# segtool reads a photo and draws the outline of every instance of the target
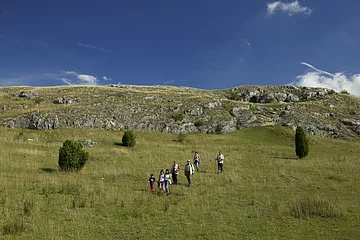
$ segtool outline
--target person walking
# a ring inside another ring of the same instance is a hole
[[[164,178],[164,182],[165,190],[167,194],[171,194],[169,192],[169,186],[171,183],[171,175],[169,169],[166,169],[165,171]]]
[[[175,160],[171,168],[170,172],[172,176],[173,183],[176,185],[178,184],[178,179],[177,179],[179,172],[180,167],[176,162]]]
[[[156,180],[154,176],[154,174],[150,174],[150,178],[148,179],[150,186],[151,192],[154,192],[154,185]]]
[[[191,176],[194,172],[194,167],[190,160],[187,160],[187,163],[184,168],[184,173],[187,179],[188,183],[187,187],[188,186],[189,188],[191,184]]]
[[[159,185],[158,185],[160,190],[164,190],[164,170],[160,170],[159,179],[158,181]]]
[[[200,160],[201,160],[200,156],[198,152],[195,152],[194,157],[194,164],[197,172],[198,170],[199,172],[199,168]]]
[[[223,168],[224,156],[220,150],[219,153],[216,159],[218,164],[218,173],[223,173]]]

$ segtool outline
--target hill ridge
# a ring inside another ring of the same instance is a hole
[[[279,125],[294,129],[298,125],[303,127],[308,134],[317,136],[337,138],[348,140],[360,139],[360,99],[345,92],[337,93],[331,89],[288,86],[245,86],[216,90],[208,90],[188,87],[162,86],[114,85],[106,86],[82,86],[39,87],[0,87],[0,124],[7,127],[14,127],[34,129],[79,128],[93,128],[119,130],[126,129],[145,131],[156,131],[172,133],[223,133],[254,126]]]

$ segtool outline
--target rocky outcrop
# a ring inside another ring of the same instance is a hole
[[[2,90],[2,95],[8,94],[9,101],[0,106],[0,124],[12,128],[18,127],[39,130],[49,130],[59,128],[92,128],[118,130],[126,129],[144,131],[158,131],[170,133],[224,133],[254,126],[280,125],[295,130],[297,126],[302,126],[307,133],[311,135],[344,139],[360,139],[360,100],[351,96],[337,93],[329,89],[286,86],[249,86],[215,91],[186,88],[167,88],[159,86],[148,87],[144,86],[125,86],[108,87],[84,87],[80,89],[74,87],[45,89],[26,90],[18,91],[10,89]],[[38,95],[43,99],[55,99],[51,102],[37,101]],[[19,97],[25,99],[27,104],[18,101]]]
[[[281,86],[274,90],[274,87],[253,86],[246,88],[235,88],[230,91],[235,91],[238,98],[245,102],[263,103],[290,102],[297,102],[303,100],[316,100],[329,98],[329,95],[336,94],[333,90],[326,89],[320,88],[313,88],[290,86]],[[229,96],[235,96],[233,94]]]
[[[30,92],[24,91],[19,91],[21,92],[16,92],[15,95],[15,97],[23,98],[29,100],[37,97],[38,95],[38,93],[37,92],[33,92],[29,91]]]

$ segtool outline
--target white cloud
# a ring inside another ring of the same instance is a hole
[[[98,79],[94,76],[89,75],[85,74],[79,74],[73,71],[63,71],[63,74],[67,75],[74,76],[76,77],[76,81],[64,78],[59,78],[65,83],[71,85],[75,84],[86,85],[97,85]]]
[[[97,85],[97,78],[93,76],[84,74],[80,74],[76,77],[81,81],[79,82],[82,82],[88,85]]]
[[[355,74],[351,76],[347,76],[343,73],[334,73],[336,74],[331,73],[318,69],[307,63],[302,62],[300,63],[314,70],[303,75],[297,76],[297,80],[294,84],[299,86],[316,87],[321,87],[335,90],[336,92],[340,92],[344,90],[348,91],[351,94],[355,96],[360,97],[360,74]]]
[[[274,15],[276,12],[281,11],[286,13],[290,16],[293,16],[291,15],[302,13],[306,15],[310,15],[312,11],[309,7],[303,6],[300,5],[299,1],[295,0],[295,1],[289,3],[285,3],[281,1],[278,1],[270,3],[267,4],[267,12],[268,16]]]
[[[72,80],[70,80],[66,78],[60,78],[60,80],[64,82],[64,83],[69,85],[73,85],[71,81]]]
[[[103,76],[102,79],[106,81],[111,80],[113,79],[111,77]]]
[[[53,85],[54,81],[60,81],[68,85],[98,85],[100,80],[95,76],[74,72],[76,71],[63,71],[61,72],[51,73],[47,72],[27,73],[18,73],[12,74],[5,76],[0,76],[0,86],[28,85],[29,86],[42,84],[40,85]],[[110,78],[104,76],[102,79],[106,78],[106,80],[113,80]]]
[[[89,45],[83,44],[79,42],[76,43],[79,45],[79,46],[87,48],[100,50],[106,52],[113,53],[113,51],[103,48],[92,45]]]

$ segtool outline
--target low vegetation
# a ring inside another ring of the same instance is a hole
[[[136,139],[135,135],[132,131],[126,130],[122,138],[122,142],[123,146],[130,147],[134,147],[136,143]]]
[[[307,137],[305,132],[302,128],[298,126],[296,130],[295,139],[295,150],[296,154],[300,159],[305,157],[308,155],[309,151],[309,146]]]
[[[308,136],[308,140],[311,150],[306,158],[299,160],[295,153],[295,132],[286,128],[272,126],[248,128],[225,134],[186,134],[186,141],[177,141],[178,135],[155,132],[136,132],[137,140],[136,146],[128,148],[119,143],[119,137],[125,133],[118,131],[87,129],[59,129],[46,131],[0,128],[0,143],[2,147],[0,158],[0,239],[168,239],[360,239],[360,230],[358,226],[360,213],[360,167],[359,163],[360,145],[359,141],[345,141]],[[152,172],[156,177],[161,169],[169,168],[175,159],[183,169],[187,159],[191,159],[196,150],[201,156],[200,171],[193,174],[193,186],[186,188],[186,179],[181,170],[179,177],[180,185],[170,185],[170,196],[159,190],[150,193],[147,180]],[[90,139],[98,143],[92,148],[88,148],[89,158],[82,170],[77,172],[63,172],[58,167],[58,150],[68,138],[75,142]],[[216,174],[217,166],[215,159],[218,151],[222,151],[225,157],[223,174]]]
[[[82,146],[80,142],[78,142],[71,140],[66,140],[63,144],[63,145],[59,150],[59,157],[58,162],[59,166],[62,171],[78,171],[82,169],[85,165],[89,157],[89,153],[82,149]]]

